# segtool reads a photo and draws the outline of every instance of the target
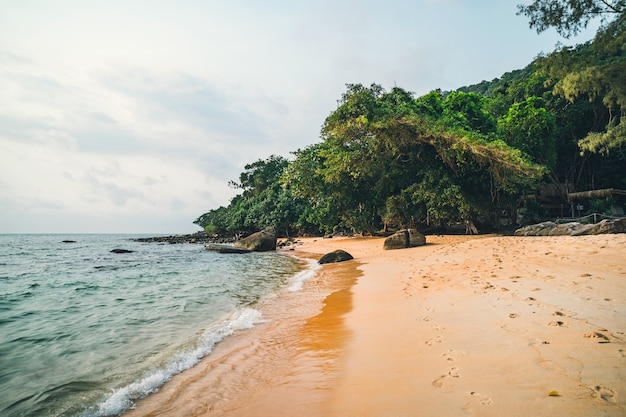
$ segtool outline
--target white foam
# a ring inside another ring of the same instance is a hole
[[[290,285],[288,289],[293,292],[301,290],[305,282],[313,277],[316,273],[321,267],[315,260],[310,259],[306,259],[308,266],[307,268],[294,275],[290,280]]]
[[[261,312],[252,308],[242,308],[234,313],[227,319],[208,328],[202,335],[195,348],[180,353],[176,356],[162,368],[156,369],[135,382],[115,390],[98,406],[97,410],[83,414],[83,417],[106,417],[118,415],[134,407],[134,401],[155,392],[175,375],[194,366],[204,357],[211,353],[215,345],[239,330],[249,329],[264,321]],[[315,260],[306,259],[307,267],[290,278],[288,290],[293,292],[301,290],[305,282],[313,277],[321,267]]]
[[[117,415],[133,407],[133,401],[157,391],[161,386],[175,375],[196,365],[203,357],[207,356],[220,341],[239,330],[248,329],[263,321],[260,311],[250,308],[244,308],[237,311],[228,319],[209,328],[205,331],[194,349],[180,353],[164,367],[153,371],[141,379],[116,390],[103,402],[95,412],[85,414],[85,417],[104,417]]]

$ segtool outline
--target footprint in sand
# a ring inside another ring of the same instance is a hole
[[[430,339],[425,342],[426,345],[431,346],[435,344],[436,343],[441,343],[442,341],[440,337],[438,336],[434,338],[432,338]]]
[[[552,322],[548,323],[549,326],[558,327],[566,327],[566,323],[562,321],[550,321]]]
[[[437,388],[441,388],[444,387],[451,378],[458,378],[461,376],[460,375],[457,368],[453,368],[446,374],[442,375],[438,378],[434,380],[432,384]]]
[[[600,343],[609,341],[609,338],[605,335],[604,334],[597,331],[596,332],[592,332],[590,333],[584,334],[584,338],[599,339],[600,339]]]
[[[470,395],[474,398],[478,400],[482,405],[490,405],[494,402],[493,401],[489,396],[484,395],[477,392],[471,392]]]
[[[616,401],[616,392],[602,385],[596,385],[593,389],[594,396],[599,398],[607,402],[611,403],[615,403]]]
[[[457,358],[465,356],[465,352],[452,349],[442,355],[446,358],[447,361],[452,362],[456,360]]]

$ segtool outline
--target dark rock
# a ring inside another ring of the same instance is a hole
[[[590,226],[593,226],[583,233],[588,235],[595,234],[607,234],[626,233],[626,218],[619,219],[611,220],[607,219],[603,220],[596,224]]]
[[[291,238],[284,241],[277,242],[277,247],[290,250],[294,250],[293,246],[302,245],[302,241],[295,239],[291,239]]]
[[[407,230],[401,230],[386,238],[384,242],[383,249],[388,250],[401,249],[409,247],[409,235]]]
[[[567,235],[571,236],[592,235],[605,234],[626,233],[626,218],[612,220],[606,219],[596,224],[585,224],[574,222],[559,224],[552,222],[545,222],[533,225],[526,226],[516,230],[514,233],[515,236],[560,236]]]
[[[422,246],[426,244],[426,237],[415,229],[407,229],[409,236],[409,247],[413,247]]]
[[[422,246],[426,244],[426,237],[414,229],[403,229],[390,236],[386,238],[384,242],[383,249],[388,250],[408,248],[413,247]]]
[[[214,244],[210,244],[205,246],[206,251],[207,250],[225,254],[238,254],[249,253],[252,251],[248,249],[238,248],[233,247],[235,246]]]
[[[276,250],[277,240],[276,233],[272,230],[266,229],[234,242],[234,246],[237,248],[247,249],[251,251],[271,251]]]
[[[63,240],[62,243],[76,243],[76,241],[74,240]]]
[[[336,250],[321,257],[318,263],[323,264],[341,262],[353,259],[353,256],[346,252],[342,250]]]
[[[552,229],[557,225],[553,222],[543,222],[538,224],[526,226],[516,230],[514,233],[515,236],[547,236]]]
[[[172,244],[193,243],[205,243],[210,241],[215,243],[216,239],[212,236],[208,236],[210,235],[204,231],[200,231],[192,234],[182,235],[160,236],[150,237],[136,238],[130,239],[135,242],[154,243],[168,243]],[[232,239],[218,239],[223,240],[218,243],[227,243],[227,241],[232,241]]]
[[[550,236],[558,236],[569,235],[574,236],[586,234],[588,230],[593,228],[594,225],[590,224],[572,223],[567,223],[563,224],[559,224],[552,229],[549,233]],[[594,232],[590,234],[595,234]]]
[[[128,253],[132,253],[135,251],[124,249],[114,249],[110,251],[111,253],[124,254]]]

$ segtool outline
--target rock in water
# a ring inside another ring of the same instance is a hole
[[[113,253],[122,254],[128,253],[132,253],[135,251],[124,249],[114,249],[109,252]]]
[[[205,246],[206,250],[212,251],[224,254],[237,254],[250,253],[252,250],[241,248],[236,248],[233,246],[214,244],[210,244]]]
[[[353,259],[353,256],[346,252],[342,250],[336,250],[323,256],[318,262],[319,264],[323,264],[339,262],[345,261]]]
[[[403,229],[390,236],[386,238],[382,249],[389,250],[407,248],[421,246],[426,244],[426,237],[414,229]]]
[[[255,233],[245,238],[239,240],[234,243],[234,247],[237,248],[246,249],[252,251],[271,251],[276,250],[277,243],[277,239],[276,235],[274,231],[269,229],[268,229]]]

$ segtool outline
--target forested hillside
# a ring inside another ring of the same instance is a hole
[[[527,213],[542,210],[528,197],[547,187],[565,205],[567,192],[626,187],[626,18],[623,1],[603,2],[536,1],[530,6],[520,8],[520,12],[528,16],[532,27],[542,30],[551,25],[570,35],[586,22],[586,14],[575,15],[575,4],[584,8],[587,3],[611,5],[614,11],[592,41],[572,48],[562,47],[547,55],[538,57],[525,68],[504,74],[501,78],[447,92],[436,90],[419,97],[399,87],[387,91],[379,85],[348,84],[336,110],[323,122],[321,142],[293,152],[293,159],[274,156],[247,165],[238,182],[232,182],[242,192],[227,205],[201,215],[194,223],[213,233],[224,234],[273,227],[281,234],[304,233],[314,234],[335,232],[372,233],[391,227],[440,227],[462,222],[468,233],[500,227],[502,215],[515,223],[519,207],[526,205]],[[554,7],[542,9],[546,5],[565,7],[557,19],[549,14],[559,12]]]

